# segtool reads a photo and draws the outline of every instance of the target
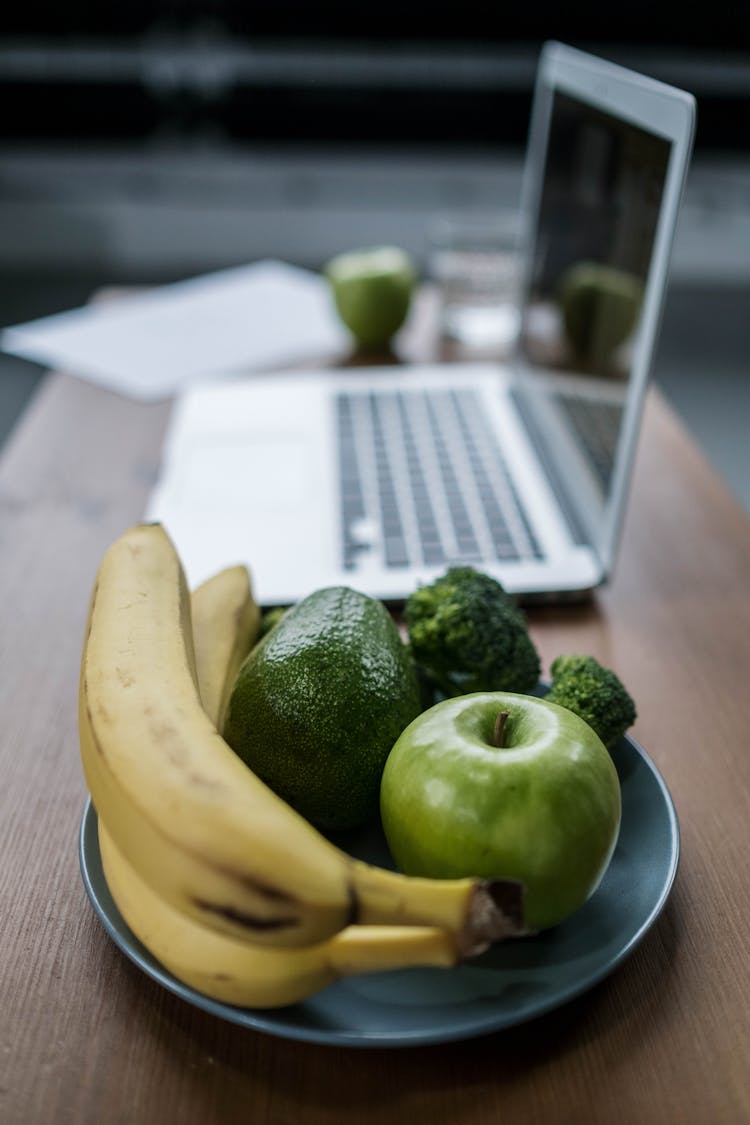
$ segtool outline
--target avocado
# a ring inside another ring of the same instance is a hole
[[[400,733],[421,710],[419,690],[413,660],[384,604],[351,588],[342,586],[317,590],[290,608],[248,655],[240,669],[229,702],[224,735],[230,746],[262,780],[319,829],[329,831],[360,827],[377,812],[381,776],[387,756]]]

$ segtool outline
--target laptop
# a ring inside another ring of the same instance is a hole
[[[454,565],[471,565],[490,573],[521,600],[581,598],[611,578],[619,544],[643,406],[664,300],[671,248],[693,142],[695,105],[691,95],[554,41],[541,50],[535,83],[520,212],[525,251],[518,342],[509,360],[277,373],[191,387],[175,403],[166,437],[164,469],[148,504],[147,518],[164,522],[180,552],[191,585],[235,561],[248,564],[261,605],[289,605],[320,586],[344,584],[395,604]]]

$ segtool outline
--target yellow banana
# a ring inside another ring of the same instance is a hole
[[[356,974],[425,965],[449,967],[457,963],[456,947],[447,932],[432,927],[350,926],[326,941],[300,949],[281,949],[253,945],[212,931],[186,918],[156,894],[119,852],[103,822],[99,819],[99,844],[106,881],[120,914],[136,937],[165,968],[186,985],[216,1000],[243,1007],[266,1008],[287,1005],[306,998],[340,978]]]
[[[462,956],[474,953],[502,937],[522,932],[520,886],[508,881],[414,879],[356,861],[327,840],[256,777],[222,739],[202,707],[196,685],[189,598],[181,563],[171,541],[161,525],[138,525],[125,532],[105,554],[93,590],[82,657],[79,697],[80,748],[85,777],[95,806],[121,852],[153,890],[181,912],[208,927],[254,943],[299,947],[322,941],[351,923],[436,925],[450,931]]]
[[[201,699],[204,709],[220,732],[223,728],[225,711],[237,672],[257,636],[260,622],[260,610],[253,597],[249,572],[243,564],[221,570],[191,592],[191,612],[197,679]]]

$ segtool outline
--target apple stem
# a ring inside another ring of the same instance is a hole
[[[504,730],[506,722],[509,717],[509,711],[503,710],[498,713],[495,723],[493,735],[494,743],[497,748],[503,748],[504,742]]]

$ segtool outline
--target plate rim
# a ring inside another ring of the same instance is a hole
[[[78,833],[79,862],[84,888],[95,913],[113,943],[145,975],[185,1002],[227,1022],[284,1039],[334,1046],[359,1047],[392,1047],[425,1046],[474,1038],[522,1024],[563,1006],[591,989],[615,971],[634,951],[658,919],[672,891],[679,866],[681,847],[679,822],[675,805],[667,784],[652,759],[631,735],[622,738],[642,760],[659,792],[669,826],[670,852],[666,876],[648,914],[615,955],[579,980],[518,1012],[495,1016],[488,1014],[468,1021],[463,1027],[454,1022],[447,1030],[439,1026],[432,1031],[421,1028],[392,1031],[377,1030],[363,1031],[316,1027],[282,1022],[274,1018],[275,1009],[257,1009],[236,1007],[204,995],[184,984],[165,969],[149,951],[147,961],[133,943],[141,946],[113,903],[119,929],[102,900],[91,871],[92,859],[101,862],[96,831],[97,814],[90,796],[86,800]],[[125,929],[130,940],[126,941],[120,929]],[[406,969],[401,972],[420,971]]]

